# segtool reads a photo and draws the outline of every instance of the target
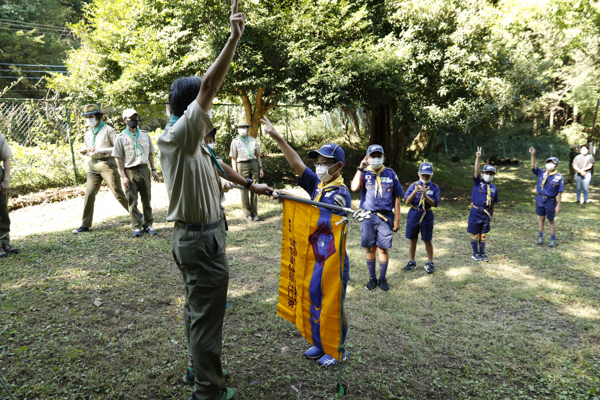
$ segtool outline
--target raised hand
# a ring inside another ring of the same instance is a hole
[[[264,117],[260,120],[264,125],[264,127],[263,132],[267,134],[272,138],[276,140],[276,139],[281,138],[281,137],[268,118]]]
[[[231,37],[239,41],[244,31],[245,25],[245,17],[243,13],[238,13],[238,0],[231,0],[231,14],[230,18],[231,32]]]
[[[535,155],[536,153],[536,151],[534,147],[530,147],[529,150],[529,151],[531,155]]]
[[[360,164],[360,168],[362,169],[366,168],[369,164],[368,160],[368,156],[365,156],[363,160],[362,160]]]
[[[482,155],[482,147],[477,147],[476,157],[480,158]]]

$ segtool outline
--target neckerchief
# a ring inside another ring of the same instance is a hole
[[[332,181],[326,184],[322,180],[318,185],[318,189],[320,189],[319,193],[317,195],[313,200],[319,202],[324,192],[330,191],[340,186],[345,186],[344,183],[342,176],[340,175],[339,177]]]
[[[556,174],[557,172],[556,168],[554,171],[550,173],[547,171],[544,173],[543,178],[542,184],[541,186],[542,190],[543,190],[548,177]]]
[[[95,144],[96,136],[99,132],[104,126],[105,125],[104,122],[100,121],[96,129],[95,130],[92,126],[91,128],[93,136],[93,146],[91,147],[95,147]]]
[[[181,117],[177,117],[173,115],[171,115],[170,119],[166,126],[165,125],[165,129],[170,126],[174,125],[178,120]]]
[[[378,170],[380,171],[376,171],[370,166],[369,165],[366,169],[371,172],[376,176],[375,189],[375,198],[377,198],[377,193],[381,197],[383,197],[382,194],[381,174],[385,169],[384,165]]]
[[[134,144],[135,154],[135,158],[139,157],[138,156],[138,150],[139,152],[139,156],[141,157],[143,153],[142,150],[140,143],[136,140],[138,139],[140,135],[140,131],[139,127],[137,127],[135,136],[132,135],[128,128],[125,128],[123,132],[121,132],[126,134],[133,140]]]
[[[422,208],[424,211],[425,209],[425,196],[426,195],[422,194],[418,204],[417,208]],[[430,186],[427,186],[421,183],[421,181],[418,181],[416,184],[416,188],[420,190],[421,190],[422,187],[425,186],[426,191],[430,189]]]
[[[487,183],[486,184],[487,188],[486,201],[486,207],[491,205],[491,185]]]
[[[238,137],[244,144],[247,150],[248,154],[248,157],[249,155],[250,159],[254,159],[253,158],[252,152],[251,154],[248,144],[248,141],[247,136],[245,140],[240,134]]]

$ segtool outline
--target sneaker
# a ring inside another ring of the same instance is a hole
[[[91,229],[87,227],[80,227],[78,228],[73,230],[72,233],[76,234],[78,233],[87,232]]]
[[[186,384],[190,385],[194,385],[195,379],[195,371],[190,367],[188,367],[188,368],[182,379]],[[223,374],[226,380],[230,379],[231,375],[227,370],[223,369]]]
[[[377,286],[377,279],[371,277],[369,281],[366,285],[366,289],[370,290],[374,290]]]
[[[338,360],[325,354],[317,361],[318,365],[323,366],[333,366],[339,364]],[[347,357],[346,349],[345,351],[344,349],[343,357],[343,361],[346,361]]]
[[[319,359],[325,354],[322,349],[319,348],[315,346],[313,346],[304,353],[305,357],[309,359]]]
[[[147,226],[149,227],[144,228],[144,231],[149,234],[152,235],[157,235],[157,231],[155,229],[154,230],[152,226]]]
[[[19,252],[20,251],[9,244],[5,244],[1,246],[3,251],[8,254],[18,254]]]
[[[6,252],[0,248],[0,258],[4,258],[8,256]]]
[[[258,215],[256,216],[254,216],[253,219],[255,221],[262,221],[262,217],[261,219]]]
[[[482,255],[476,254],[472,254],[471,258],[477,261],[481,261],[483,260],[481,256]]]
[[[142,235],[142,234],[141,230],[137,229],[134,229],[133,232],[133,237],[141,237]]]
[[[482,253],[484,254],[481,254],[479,255],[481,259],[481,261],[488,262],[490,261],[488,257],[487,258],[486,254]]]
[[[381,290],[386,291],[390,290],[389,289],[388,283],[386,278],[379,280],[378,284]]]
[[[555,247],[557,246],[556,241],[557,240],[551,240],[549,243],[548,247]]]
[[[432,274],[434,271],[435,266],[434,265],[432,262],[428,262],[424,267],[424,268],[428,274]]]
[[[541,236],[539,236],[537,240],[537,244],[540,245],[544,244],[543,243],[543,237]]]
[[[246,219],[247,222],[250,222],[254,219],[250,216],[247,216]]]
[[[403,271],[411,271],[415,269],[416,267],[416,262],[412,261],[408,261],[410,262],[403,268]]]

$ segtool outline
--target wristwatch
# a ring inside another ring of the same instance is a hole
[[[359,167],[361,166],[357,167],[358,172],[359,171],[364,172],[364,169],[362,168]]]
[[[245,186],[246,189],[249,189],[253,183],[253,180],[248,178],[246,178],[247,180],[247,184]]]

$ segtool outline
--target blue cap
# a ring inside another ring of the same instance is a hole
[[[336,160],[345,164],[345,154],[343,150],[338,144],[328,143],[324,145],[318,150],[311,150],[308,154],[309,158],[315,158],[319,155],[330,158],[334,158]]]
[[[372,144],[374,145],[369,146],[367,151],[366,154],[367,156],[375,152],[380,152],[383,154],[385,154],[384,150],[382,146],[377,144]]]
[[[493,165],[489,165],[489,164],[484,166],[482,172],[493,172],[494,174],[496,173],[496,169]]]
[[[423,162],[420,166],[419,168],[419,172],[420,174],[424,174],[433,175],[433,167],[431,163],[427,162]]]
[[[556,157],[550,157],[545,161],[547,162],[549,161],[554,163],[554,164],[558,166],[559,162],[558,158]]]

